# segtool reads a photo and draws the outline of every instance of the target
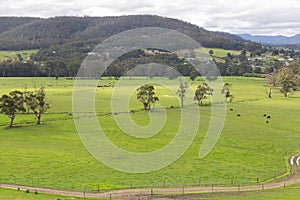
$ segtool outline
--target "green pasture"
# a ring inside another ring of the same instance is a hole
[[[71,199],[74,200],[91,199],[89,198],[84,198],[84,194],[82,197],[83,198],[77,197],[69,197],[61,195],[44,194],[40,193],[35,194],[35,192],[30,190],[28,194],[26,191],[20,191],[9,189],[4,189],[0,188],[0,197],[1,199],[10,200],[59,200],[57,199],[63,200],[67,200]]]
[[[240,51],[230,50],[215,48],[203,48],[203,50],[201,49],[198,51],[203,51],[207,53],[209,53],[210,50],[213,50],[213,54],[211,55],[218,57],[227,57],[228,52],[229,53],[233,55],[238,55],[242,52]]]
[[[298,200],[300,195],[300,191],[299,188],[292,187],[284,189],[283,188],[268,190],[260,191],[242,192],[238,192],[226,194],[226,193],[214,195],[216,196],[208,199],[212,199],[219,200],[219,199],[226,200],[233,200],[231,199],[238,200],[264,200],[283,199],[294,200]]]
[[[251,200],[282,199],[297,200],[299,199],[300,191],[299,187],[295,186],[285,188],[281,188],[261,191],[241,192],[212,193],[201,194],[186,196],[185,199],[212,199],[219,200],[217,199],[228,200],[234,199],[237,200]],[[70,199],[74,200],[89,199],[93,198],[68,197],[60,195],[44,194],[41,193],[35,194],[33,190],[28,193],[24,191],[20,191],[8,189],[0,189],[0,193],[1,199],[10,200],[55,200],[59,199],[64,200]],[[181,199],[180,195],[176,195],[174,199]]]
[[[184,197],[180,194],[181,195],[164,195],[172,199],[172,198],[177,199],[189,199],[198,200],[202,199],[225,200],[233,200],[231,199],[238,200],[272,200],[276,199],[293,200],[299,200],[300,190],[299,186],[295,185],[287,187],[283,188],[269,189],[253,191],[244,191],[224,192],[220,192],[196,194],[185,194]]]
[[[84,191],[94,191],[98,186],[103,190],[109,189],[139,187],[156,187],[186,185],[211,184],[227,185],[236,184],[248,185],[256,183],[258,177],[260,182],[271,179],[287,172],[288,158],[292,155],[300,151],[300,129],[299,125],[300,97],[299,92],[290,98],[285,98],[275,90],[273,99],[266,98],[263,79],[238,77],[225,77],[223,81],[233,84],[232,91],[235,97],[232,103],[227,105],[227,114],[224,129],[214,149],[203,159],[199,159],[198,154],[210,121],[211,108],[208,99],[200,109],[200,126],[197,136],[187,152],[174,163],[160,170],[147,173],[126,173],[109,168],[90,155],[82,143],[76,131],[72,113],[72,99],[73,81],[63,79],[55,80],[51,78],[0,78],[0,94],[6,93],[14,89],[27,90],[33,90],[42,86],[46,89],[51,108],[42,118],[42,125],[36,126],[34,116],[30,114],[19,114],[15,120],[15,128],[7,128],[9,120],[8,116],[0,115],[0,182],[24,185]],[[180,114],[179,103],[170,90],[162,86],[156,85],[157,94],[160,99],[159,104],[166,108],[175,107],[171,109],[166,109],[168,117],[165,125],[161,131],[153,137],[145,139],[135,138],[124,133],[117,125],[111,113],[111,95],[113,91],[112,87],[96,88],[95,104],[98,120],[107,137],[116,145],[129,151],[138,152],[148,152],[156,150],[168,144],[175,135],[180,123]],[[142,110],[142,104],[136,100],[133,92],[128,108],[137,112],[129,114],[138,125],[147,125],[150,121],[148,112]],[[188,99],[186,105],[188,110],[193,107],[197,108],[192,99]],[[115,80],[105,80],[99,81],[99,85],[110,84],[116,84]],[[136,80],[124,80],[125,87],[130,87]],[[272,116],[268,124],[263,116],[265,114]],[[191,82],[193,90],[201,82]],[[119,95],[129,94],[125,88]],[[119,114],[129,115],[122,110]]]
[[[20,51],[0,51],[0,61],[3,61],[9,59],[13,59],[17,60],[18,59],[17,54],[20,54],[24,60],[25,60],[30,57],[31,54],[35,54],[39,51],[37,50],[22,50]]]
[[[199,54],[200,53],[206,53],[204,54],[209,55],[209,51],[212,50],[213,50],[213,54],[210,56],[215,59],[216,62],[225,62],[224,58],[226,58],[228,53],[230,53],[232,55],[237,56],[235,55],[240,55],[241,51],[232,50],[228,50],[216,48],[200,48],[202,49],[197,49],[195,52]]]

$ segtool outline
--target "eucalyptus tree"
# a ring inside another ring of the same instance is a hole
[[[0,113],[2,113],[6,115],[10,118],[10,123],[9,128],[13,127],[13,123],[16,116],[18,112],[26,112],[26,110],[24,106],[24,99],[22,91],[14,90],[7,95],[7,94],[2,95],[2,96],[0,99]]]
[[[153,85],[149,85],[147,84],[140,86],[137,90],[137,100],[138,100],[143,103],[144,109],[145,110],[150,110],[151,106],[151,104],[155,104],[156,101],[159,101],[159,99],[156,95],[155,97],[155,89]]]
[[[198,105],[202,105],[204,98],[205,100],[208,96],[212,96],[213,94],[213,90],[208,84],[204,82],[205,83],[200,84],[197,88],[195,92],[195,100],[199,101],[198,102]]]
[[[185,98],[188,87],[189,87],[188,82],[184,81],[181,80],[179,85],[179,89],[177,90],[177,94],[180,98],[181,102],[181,106],[183,109],[184,105],[184,98]]]

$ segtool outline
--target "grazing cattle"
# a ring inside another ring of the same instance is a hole
[[[266,123],[268,124],[269,122],[267,119]]]
[[[264,114],[263,117],[266,117],[268,115]]]
[[[236,115],[239,117],[242,115],[238,114]]]
[[[267,116],[267,119],[271,119],[271,116]]]
[[[232,107],[230,110],[231,111],[233,111]]]

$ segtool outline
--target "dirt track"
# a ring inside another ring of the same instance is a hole
[[[113,198],[126,199],[164,199],[157,196],[162,194],[166,195],[181,194],[213,193],[222,192],[245,191],[250,191],[268,189],[276,188],[296,184],[300,184],[300,174],[298,162],[300,155],[299,153],[291,158],[290,162],[292,169],[293,174],[289,176],[264,185],[259,184],[255,185],[247,186],[240,186],[218,187],[213,186],[207,187],[198,187],[176,188],[157,188],[149,189],[151,188],[131,189],[113,190],[113,191],[98,193],[87,193],[71,191],[63,190],[52,189],[32,187],[22,186],[18,185],[4,184],[0,184],[0,188],[18,189],[23,190],[38,191],[39,193],[56,194],[77,197],[85,197],[100,198],[109,199]]]

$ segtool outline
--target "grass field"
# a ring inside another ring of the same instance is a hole
[[[241,51],[229,50],[222,49],[216,48],[202,48],[204,49],[200,49],[196,50],[196,54],[197,53],[205,52],[207,56],[208,54],[209,56],[209,51],[212,50],[213,50],[213,54],[211,55],[213,59],[214,58],[217,62],[223,62],[223,63],[225,62],[225,58],[227,58],[227,54],[229,53],[234,56],[240,55]]]
[[[35,54],[39,51],[37,50],[24,50],[20,51],[0,51],[0,61],[6,60],[8,59],[12,59],[16,60],[18,59],[17,54],[20,54],[24,60],[27,60],[28,56],[29,58],[31,54]]]
[[[295,200],[299,199],[300,193],[300,192],[299,188],[290,188],[286,189],[280,188],[278,189],[262,191],[244,192],[232,194],[227,194],[217,195],[214,197],[211,198],[217,200],[219,199],[226,200],[236,199],[234,200],[263,200],[270,199],[268,200],[277,199]]]
[[[199,131],[193,143],[187,152],[177,161],[165,168],[154,172],[138,174],[133,174],[116,171],[99,162],[89,154],[81,142],[76,131],[72,115],[72,90],[73,81],[61,79],[57,80],[46,78],[0,78],[0,93],[6,93],[14,89],[22,89],[27,88],[32,90],[41,86],[45,86],[52,108],[44,115],[40,126],[35,125],[34,115],[17,115],[15,124],[16,128],[7,129],[9,118],[1,114],[0,119],[0,182],[21,184],[31,186],[78,190],[94,190],[99,185],[101,189],[108,189],[145,186],[172,186],[186,184],[217,184],[230,185],[232,181],[241,184],[255,184],[258,177],[260,181],[271,179],[275,176],[285,173],[287,169],[287,159],[293,154],[300,151],[300,131],[298,115],[300,110],[300,96],[297,92],[293,97],[285,98],[279,93],[275,93],[273,99],[267,99],[263,88],[264,83],[263,79],[238,77],[225,77],[224,81],[233,84],[232,91],[235,97],[233,103],[228,105],[225,127],[217,144],[211,153],[203,159],[198,159],[198,154],[209,123],[210,115],[210,106],[204,106],[200,108],[201,119]],[[168,118],[165,126],[159,134],[147,139],[139,139],[126,135],[118,128],[111,115],[99,115],[98,119],[108,138],[119,147],[136,152],[147,152],[161,148],[169,142],[176,132],[180,118],[180,108],[167,110]],[[96,107],[97,113],[104,114],[111,111],[110,102],[110,96],[113,90],[112,88],[98,88],[96,94]],[[160,104],[166,107],[179,105],[168,89],[156,85],[157,94],[160,98]],[[138,124],[147,124],[149,121],[148,112],[140,111],[131,115]],[[141,110],[142,105],[132,98],[130,109]],[[270,123],[266,124],[263,114],[267,114],[272,116]],[[106,84],[114,81],[108,80],[101,80],[99,84]],[[195,82],[191,84],[195,88],[199,82]],[[237,117],[238,112],[242,117]]]
[[[66,200],[70,199],[75,200],[89,199],[91,198],[87,198],[81,197],[83,198],[77,197],[68,197],[60,195],[42,194],[41,193],[35,194],[35,192],[33,191],[29,191],[29,193],[28,193],[24,191],[20,191],[8,189],[4,189],[0,188],[0,198],[4,200],[4,199],[7,200],[58,200],[58,199],[62,200]]]
[[[284,188],[270,189],[262,191],[251,191],[231,192],[215,193],[195,194],[191,194],[187,195],[184,197],[181,195],[168,196],[168,197],[172,197],[175,199],[191,199],[196,200],[200,199],[229,200],[233,200],[231,199],[238,200],[272,200],[276,199],[293,200],[298,200],[300,195],[300,190],[299,186],[291,186]]]
[[[238,200],[254,200],[279,199],[298,200],[300,195],[300,188],[296,186],[292,186],[285,189],[281,188],[269,190],[260,191],[242,192],[236,192],[207,194],[203,194],[191,195],[185,196],[185,199],[191,199],[195,200],[198,199],[202,199],[229,200],[233,199]],[[27,193],[24,191],[19,191],[8,189],[0,189],[0,195],[1,199],[10,200],[55,200],[59,199],[64,200],[72,199],[75,200],[90,199],[91,198],[68,197],[59,195],[41,194],[42,193],[35,194],[34,191]],[[174,199],[182,199],[180,194],[174,197]]]
[[[213,50],[213,55],[219,57],[227,57],[228,52],[229,53],[233,55],[238,55],[242,52],[240,51],[228,50],[216,48],[203,48],[204,52],[209,53],[210,50]]]

